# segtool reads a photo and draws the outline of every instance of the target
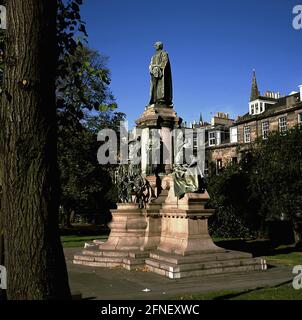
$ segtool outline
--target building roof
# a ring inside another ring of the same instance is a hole
[[[238,119],[235,123],[235,125],[236,125],[256,120],[269,117],[276,114],[280,113],[285,112],[289,109],[300,107],[302,107],[302,103],[300,100],[300,95],[299,93],[295,93],[295,94],[276,99],[276,103],[272,105],[267,106],[265,111],[263,113],[256,115],[252,115],[248,113],[247,113]],[[288,103],[289,99],[293,99],[289,102],[293,102],[292,103]]]
[[[278,99],[270,97],[264,96],[259,95],[255,100],[260,99],[258,100],[271,101],[277,101]]]

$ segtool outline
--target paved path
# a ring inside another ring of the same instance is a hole
[[[292,272],[292,268],[284,266],[278,266],[271,268],[266,271],[260,271],[229,274],[222,274],[180,279],[171,279],[148,272],[138,271],[129,271],[119,268],[107,269],[109,268],[98,268],[75,265],[72,264],[72,258],[75,253],[79,253],[82,248],[66,248],[65,252],[69,274],[70,287],[73,292],[81,292],[84,299],[86,298],[102,300],[122,300],[169,299],[174,297],[223,290],[234,290],[253,289],[266,286],[274,286],[289,281],[293,278]],[[142,292],[145,288],[150,289],[150,292]]]

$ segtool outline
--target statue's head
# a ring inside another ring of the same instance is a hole
[[[162,50],[163,48],[163,43],[159,41],[158,41],[154,44],[154,48],[157,50]]]

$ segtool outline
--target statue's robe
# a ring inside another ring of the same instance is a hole
[[[151,62],[149,68],[151,76],[150,97],[150,104],[164,104],[169,106],[172,105],[172,81],[171,68],[168,55],[165,51],[162,50],[157,52],[151,59]]]

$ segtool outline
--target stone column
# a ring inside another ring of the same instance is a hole
[[[137,128],[141,128],[143,132],[142,145],[142,169],[143,175],[146,171],[146,162],[148,155],[146,151],[144,155],[143,153],[148,149],[144,145],[149,139],[148,132],[153,129],[158,130],[160,135],[164,153],[162,159],[163,157],[164,163],[160,163],[160,167],[163,167],[162,173],[167,174],[171,173],[172,169],[173,159],[172,132],[173,128],[178,128],[182,120],[178,117],[172,106],[156,105],[151,105],[146,107],[144,112],[136,122]]]
[[[141,140],[141,165],[142,175],[146,177],[148,165],[149,163],[148,156],[149,136],[149,128],[144,128],[142,129]]]
[[[170,128],[166,127],[162,127],[161,130],[161,137],[163,145],[163,151],[162,149],[163,155],[163,164],[165,168],[165,173],[168,174],[172,172],[173,158],[172,138],[172,132]]]

